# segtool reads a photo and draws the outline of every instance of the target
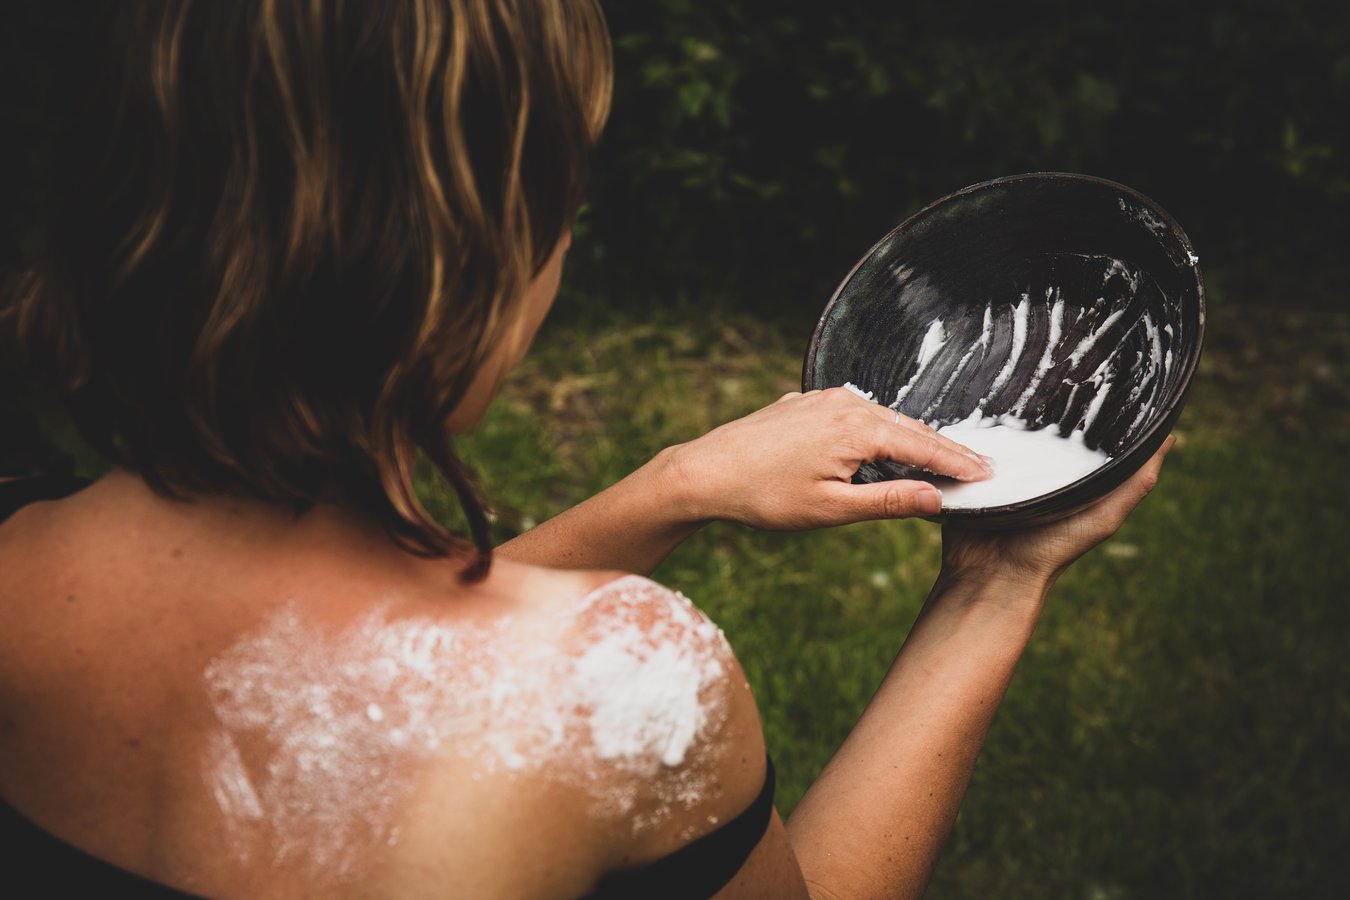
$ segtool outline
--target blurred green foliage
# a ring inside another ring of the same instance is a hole
[[[579,262],[578,281],[615,301],[640,305],[677,297],[726,299],[759,312],[815,310],[865,248],[917,207],[968,184],[1025,170],[1079,171],[1119,180],[1151,196],[1179,219],[1206,260],[1335,260],[1350,226],[1350,4],[1313,0],[1087,4],[1065,0],[1007,3],[902,4],[867,0],[836,4],[787,0],[612,0],[604,4],[613,32],[617,70],[615,104],[596,173],[587,233],[591,259]]]
[[[1346,282],[1340,250],[1350,232],[1350,3],[1328,0],[1126,0],[1109,4],[1048,0],[1014,3],[763,0],[602,0],[612,31],[617,72],[614,108],[598,160],[569,281],[594,304],[644,311],[679,298],[799,316],[815,313],[855,260],[886,231],[924,204],[974,182],[1030,170],[1081,171],[1121,181],[1154,198],[1184,224],[1205,263],[1253,260],[1327,269]],[[33,247],[32,219],[43,201],[33,186],[70,110],[53,100],[89,77],[80,64],[96,40],[88,5],[52,0],[13,0],[0,18],[0,103],[8,128],[0,149],[0,275],[12,269]]]

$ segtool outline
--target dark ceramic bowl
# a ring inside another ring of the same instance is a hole
[[[1104,450],[1111,459],[1088,475],[1058,490],[1013,505],[945,510],[935,519],[988,528],[1020,527],[1052,521],[1086,507],[1128,479],[1158,448],[1176,421],[1199,358],[1205,323],[1204,292],[1197,258],[1185,233],[1163,209],[1131,189],[1103,179],[1063,173],[1037,173],[1003,178],[969,187],[929,205],[885,236],[849,273],[823,312],[808,349],[803,374],[804,391],[852,383],[873,393],[878,401],[937,427],[962,420],[978,409],[991,416],[1010,413],[1038,428],[1056,423],[1063,434],[1082,429],[1087,447]],[[862,466],[857,481],[930,476],[885,460]]]

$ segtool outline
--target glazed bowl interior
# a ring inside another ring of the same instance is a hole
[[[1200,353],[1204,327],[1204,293],[1198,262],[1187,237],[1166,212],[1136,191],[1102,179],[1058,173],[1040,173],[999,179],[962,190],[927,207],[889,233],[857,264],[826,307],[808,349],[803,376],[804,391],[850,383],[873,394],[877,401],[937,427],[965,419],[977,410],[986,416],[1012,415],[1036,429],[1055,424],[1064,436],[1078,431],[1087,447],[1108,453],[1109,460],[1089,475],[1048,494],[1005,506],[946,510],[938,518],[991,528],[1020,526],[1058,519],[1090,504],[1127,479],[1159,446],[1176,420]],[[914,471],[884,460],[861,467],[857,481],[917,476]]]

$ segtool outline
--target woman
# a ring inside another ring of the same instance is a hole
[[[716,518],[781,530],[937,511],[938,493],[922,483],[849,484],[859,463],[883,456],[972,480],[988,467],[968,450],[841,390],[795,395],[664,453],[616,486],[493,551],[484,514],[450,440],[476,423],[553,303],[590,153],[608,109],[610,67],[604,23],[591,2],[421,0],[376,4],[158,2],[119,9],[85,135],[71,136],[45,255],[12,294],[6,316],[30,354],[56,376],[83,431],[118,467],[76,493],[27,478],[2,485],[13,513],[0,527],[0,786],[12,854],[46,881],[87,878],[104,894],[167,889],[219,897],[913,896],[921,893],[951,825],[985,732],[1053,581],[1076,557],[1110,534],[1156,481],[1162,454],[1098,506],[1058,524],[1008,536],[945,531],[942,574],[903,650],[861,721],[785,826],[772,810],[773,779],[753,698],[723,635],[682,597],[640,576],[701,525]],[[423,454],[457,487],[474,539],[468,544],[431,521],[412,494],[412,468]],[[750,478],[736,462],[753,453],[762,462]]]

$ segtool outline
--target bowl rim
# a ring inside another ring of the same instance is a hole
[[[1084,476],[1057,489],[1022,501],[996,506],[944,509],[932,519],[939,521],[986,519],[1006,514],[1020,514],[1037,505],[1049,505],[1088,481],[1113,470],[1139,448],[1150,443],[1162,425],[1174,426],[1175,414],[1185,401],[1203,349],[1207,308],[1203,278],[1198,257],[1188,236],[1171,214],[1150,198],[1137,190],[1106,178],[1078,173],[1038,171],[999,177],[973,184],[943,196],[927,204],[890,230],[863,254],[840,282],[818,318],[803,359],[802,392],[812,390],[821,336],[831,313],[847,287],[861,268],[883,246],[897,235],[940,207],[971,194],[1020,182],[1081,182],[1109,188],[1126,196],[1158,216],[1188,254],[1195,277],[1198,306],[1197,329],[1193,352],[1189,354],[1184,366],[1179,390],[1162,406],[1150,425],[1127,448]]]

